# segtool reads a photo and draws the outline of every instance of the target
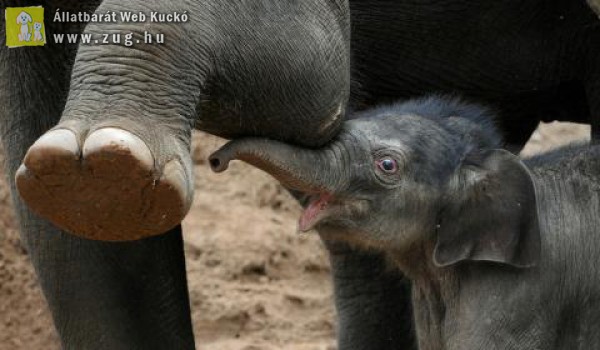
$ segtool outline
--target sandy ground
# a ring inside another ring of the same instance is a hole
[[[226,173],[217,175],[210,171],[204,159],[224,141],[198,132],[194,137],[193,151],[195,160],[196,192],[193,208],[184,222],[186,259],[195,333],[199,349],[218,350],[256,350],[281,349],[304,350],[334,350],[335,315],[332,305],[332,292],[326,253],[315,235],[296,233],[296,221],[299,215],[299,207],[270,176],[239,162],[234,163]],[[17,228],[3,174],[0,183],[0,350],[43,349],[52,350],[61,348],[26,254],[20,245]],[[522,154],[529,155],[589,136],[589,127],[581,125],[553,123],[540,126]]]

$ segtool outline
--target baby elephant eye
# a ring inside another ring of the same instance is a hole
[[[386,173],[391,174],[396,173],[398,170],[398,166],[396,160],[392,158],[386,157],[377,161],[377,165],[379,169]]]

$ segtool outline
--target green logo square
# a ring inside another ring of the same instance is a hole
[[[27,46],[43,46],[46,42],[46,37],[44,19],[44,9],[40,6],[35,7],[9,7],[5,9],[6,37],[6,44],[9,48]]]

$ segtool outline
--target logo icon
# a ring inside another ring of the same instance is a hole
[[[44,21],[44,9],[40,6],[35,7],[7,7],[5,10],[6,36],[6,45],[11,48],[15,47],[32,46],[43,46],[46,42],[46,37]]]

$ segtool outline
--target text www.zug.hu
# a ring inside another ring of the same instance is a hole
[[[112,44],[128,46],[132,46],[136,44],[163,44],[165,41],[165,34],[153,34],[146,31],[142,36],[131,33],[94,34],[65,34],[57,33],[53,34],[54,43],[59,44],[73,44],[96,45],[103,45]]]

